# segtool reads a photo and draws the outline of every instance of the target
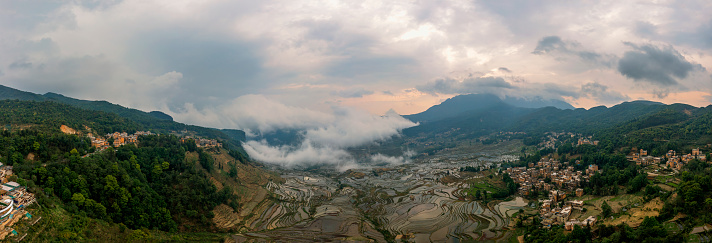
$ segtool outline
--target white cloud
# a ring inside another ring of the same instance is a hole
[[[342,149],[332,147],[315,145],[308,140],[304,140],[299,146],[271,146],[265,141],[253,141],[243,142],[243,147],[253,160],[284,166],[289,168],[293,168],[299,166],[326,165],[332,165],[337,167],[337,169],[349,168],[353,168],[356,164],[352,156],[346,151]]]
[[[384,155],[379,153],[371,156],[370,158],[371,162],[376,163],[386,163],[390,165],[397,165],[401,164],[410,163],[411,161],[411,157],[412,157],[416,154],[413,150],[408,150],[403,153],[403,155],[399,156],[390,156]]]
[[[260,134],[270,133],[280,129],[297,130],[303,135],[303,139],[298,146],[273,146],[264,141],[250,141],[243,144],[245,149],[252,158],[262,161],[286,166],[324,164],[343,166],[353,162],[353,157],[343,149],[386,140],[398,135],[400,130],[417,125],[394,113],[390,113],[384,116],[377,116],[364,111],[346,107],[332,107],[331,112],[325,112],[287,105],[278,102],[261,95],[247,95],[236,98],[231,102],[221,106],[199,110],[191,105],[185,106],[183,111],[170,113],[175,119],[201,124],[207,124],[215,127],[244,129],[251,138],[259,138]]]

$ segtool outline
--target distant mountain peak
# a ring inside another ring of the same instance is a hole
[[[510,96],[506,96],[504,100],[496,95],[487,93],[481,94],[473,94],[459,95],[448,99],[437,105],[431,107],[423,112],[416,114],[404,116],[412,121],[418,122],[421,121],[434,121],[456,116],[460,115],[464,113],[482,111],[498,107],[503,107],[507,106],[511,107],[532,108],[553,107],[559,109],[574,109],[576,108],[564,101],[553,99],[544,99],[540,97],[528,98],[519,98]]]
[[[394,109],[393,110],[392,108],[388,110],[384,115],[386,117],[396,117],[401,116],[401,115],[397,113]]]
[[[456,116],[466,112],[469,112],[488,109],[499,106],[509,106],[495,95],[487,93],[485,94],[475,94],[459,95],[448,99],[437,105],[431,107],[425,111],[417,114],[408,115],[403,117],[415,122],[428,121],[434,121]]]
[[[545,99],[539,96],[535,97],[528,98],[524,97],[520,97],[506,96],[502,101],[506,103],[516,107],[529,108],[536,108],[549,107],[549,106],[564,110],[567,109],[575,109],[575,107],[568,103],[564,101],[556,99]]]

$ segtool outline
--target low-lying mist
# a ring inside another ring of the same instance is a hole
[[[343,170],[358,167],[356,159],[346,149],[388,140],[399,135],[403,129],[418,125],[391,111],[383,116],[377,116],[361,110],[347,107],[333,106],[329,112],[318,111],[300,107],[291,106],[272,100],[260,95],[248,95],[240,97],[225,105],[216,108],[199,111],[187,106],[187,112],[175,115],[182,120],[213,118],[220,122],[214,126],[243,129],[248,135],[248,141],[243,143],[244,148],[251,158],[262,162],[280,165],[290,168],[306,167],[317,165],[332,165],[339,170]],[[282,129],[287,130],[298,131],[298,141],[287,144],[273,144],[265,139],[261,139],[262,135],[272,133]],[[404,151],[403,155],[393,157],[381,154],[369,155],[372,163],[400,164],[409,162],[410,157],[415,153],[411,151]]]

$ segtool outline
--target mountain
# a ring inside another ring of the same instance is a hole
[[[171,116],[160,111],[152,111],[148,113],[156,118],[164,120],[173,121],[173,118]]]
[[[576,109],[564,101],[552,99],[547,100],[540,97],[530,99],[507,96],[501,100],[498,96],[491,94],[468,94],[466,95],[459,95],[448,99],[440,104],[431,107],[425,111],[420,113],[409,115],[405,115],[404,117],[414,122],[430,122],[458,116],[467,113],[476,113],[488,110],[495,107],[503,107],[503,105],[520,108],[531,108],[554,107],[560,109]]]
[[[626,102],[610,107],[600,106],[587,109],[560,109],[553,106],[534,108],[520,106],[532,106],[557,103],[556,101],[540,101],[528,103],[520,99],[513,98],[499,99],[497,96],[486,94],[456,96],[430,108],[422,113],[404,116],[412,121],[421,122],[419,126],[408,128],[403,131],[406,136],[443,136],[447,131],[448,137],[473,138],[497,132],[524,132],[535,137],[550,131],[561,131],[589,134],[607,134],[614,136],[661,126],[671,126],[695,120],[712,110],[712,108],[699,108],[684,104],[678,104],[666,105],[662,103],[642,100]],[[619,130],[624,126],[627,130]],[[669,128],[673,130],[680,130],[677,128]],[[519,107],[512,104],[518,103]]]
[[[1,85],[0,86],[0,99],[15,99],[22,100],[43,101],[48,99],[40,95],[36,94],[30,92],[22,91]]]
[[[503,102],[516,107],[529,108],[536,108],[549,107],[549,106],[564,110],[567,109],[576,109],[572,105],[564,101],[555,99],[544,99],[540,97],[531,98],[531,99],[506,96]]]
[[[414,122],[430,122],[444,119],[461,115],[468,112],[480,112],[497,106],[506,105],[500,98],[492,94],[470,94],[466,95],[459,95],[448,99],[441,103],[442,104],[435,105],[423,112],[415,114],[402,116]]]
[[[479,107],[479,109],[466,111],[458,115],[450,116],[444,119],[432,118],[432,121],[421,122],[420,125],[402,130],[406,136],[432,135],[441,134],[452,130],[453,136],[462,135],[466,137],[476,137],[488,134],[497,131],[502,130],[510,126],[521,117],[534,111],[536,109],[515,107],[502,102],[488,107]]]
[[[90,127],[93,131],[85,131],[102,134],[118,131],[132,133],[140,129],[140,125],[130,120],[111,113],[83,109],[61,103],[48,101],[23,101],[14,99],[12,100],[0,100],[0,126],[18,127],[31,127],[37,130],[52,132],[60,132],[60,126],[65,125],[78,131],[85,130],[84,126]]]
[[[589,109],[561,110],[551,107],[540,108],[522,117],[507,130],[516,131],[537,132],[556,131],[565,131],[588,133],[593,133],[598,130],[611,127],[621,123],[633,120],[640,117],[666,109],[669,106],[659,105],[654,102],[644,101],[633,101],[631,102],[625,102],[608,108],[604,106],[593,107]]]
[[[28,101],[48,101],[60,103],[83,109],[113,113],[130,120],[139,124],[139,129],[150,130],[157,133],[184,132],[189,132],[198,136],[225,140],[228,144],[228,146],[241,147],[240,143],[245,140],[245,135],[243,131],[235,130],[222,130],[213,128],[209,128],[175,122],[171,116],[159,111],[146,112],[139,110],[125,107],[105,101],[91,101],[72,98],[60,94],[49,92],[43,95],[36,94],[29,92],[23,91],[0,85],[0,100],[14,99]]]

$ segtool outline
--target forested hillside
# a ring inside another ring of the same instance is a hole
[[[0,100],[0,125],[6,126],[21,125],[33,127],[39,130],[59,132],[60,125],[65,125],[75,129],[85,130],[84,126],[87,126],[99,134],[105,134],[111,132],[128,132],[132,133],[143,128],[142,126],[132,121],[114,114],[77,108],[67,105],[49,101],[38,102],[34,101],[4,100]]]
[[[605,143],[601,145],[611,150],[635,143],[651,150],[656,155],[686,144],[701,144],[712,143],[710,127],[712,114],[712,106],[700,108],[682,104],[665,105],[661,103],[646,101],[625,102],[608,108],[603,106],[586,109],[563,110],[552,107],[536,108],[522,108],[509,105],[497,100],[492,96],[477,96],[485,99],[480,102],[469,104],[470,100],[465,100],[457,97],[432,107],[425,112],[405,117],[415,121],[422,121],[420,125],[403,130],[404,134],[410,137],[430,138],[449,131],[451,138],[471,139],[499,132],[524,132],[525,144],[532,145],[538,143],[549,132],[571,132],[594,136]],[[458,115],[452,112],[456,110],[461,111]]]
[[[91,101],[76,99],[53,93],[48,93],[41,95],[14,89],[0,85],[0,100],[44,101],[50,101],[69,105],[78,108],[95,111],[101,111],[118,115],[118,116],[134,122],[142,127],[140,129],[149,130],[158,133],[178,132],[187,131],[198,136],[220,139],[229,147],[236,149],[240,149],[240,142],[245,140],[245,135],[243,131],[232,129],[224,132],[219,129],[202,127],[193,125],[189,125],[173,121],[171,117],[164,113],[155,111],[153,112],[146,112],[135,109],[128,108],[105,101]]]
[[[252,165],[240,151],[220,148],[198,148],[193,140],[182,141],[179,137],[169,134],[139,136],[137,145],[131,144],[99,151],[91,145],[86,133],[132,132],[145,129],[143,125],[111,113],[83,109],[51,101],[0,100],[0,162],[7,166],[13,166],[18,182],[37,196],[39,208],[30,209],[35,213],[46,218],[45,233],[32,236],[41,239],[53,239],[82,240],[107,237],[86,231],[88,223],[97,230],[110,231],[117,229],[139,235],[124,235],[114,240],[139,239],[153,232],[220,232],[228,229],[217,227],[213,219],[216,206],[225,205],[235,211],[241,211],[245,200],[238,192],[247,193],[247,199],[251,198],[250,188],[258,188],[273,176]],[[78,129],[79,134],[65,134],[58,128],[63,125]],[[240,136],[238,132],[232,131],[231,136]],[[252,178],[263,178],[258,183]],[[75,222],[85,222],[79,225]]]

